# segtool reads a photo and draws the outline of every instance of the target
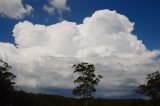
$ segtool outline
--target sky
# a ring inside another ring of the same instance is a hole
[[[71,92],[74,86],[73,81],[75,77],[73,73],[72,65],[81,62],[88,62],[94,64],[98,74],[102,74],[104,78],[102,80],[97,89],[96,97],[111,98],[136,98],[141,96],[134,91],[140,82],[143,82],[146,74],[156,71],[160,69],[159,61],[160,53],[160,30],[159,32],[160,24],[160,1],[156,0],[131,0],[122,1],[112,0],[38,0],[0,0],[0,58],[11,64],[13,73],[16,74],[16,85],[17,89],[21,89],[31,92],[55,94],[66,96],[72,96]]]

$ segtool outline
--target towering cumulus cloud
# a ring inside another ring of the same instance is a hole
[[[0,57],[12,65],[13,69],[11,70],[17,75],[16,82],[17,86],[29,87],[34,88],[59,88],[72,89],[73,85],[73,74],[72,65],[76,63],[83,62],[87,62],[95,64],[97,73],[102,74],[104,78],[102,80],[98,89],[97,95],[104,97],[116,97],[123,96],[134,97],[134,90],[140,81],[144,78],[146,74],[155,71],[157,71],[160,67],[157,63],[156,59],[160,52],[159,50],[149,51],[145,46],[136,36],[132,34],[134,23],[130,22],[127,17],[119,14],[114,11],[106,10],[97,11],[90,17],[85,18],[82,24],[77,25],[76,23],[72,22],[63,21],[63,22],[48,26],[35,24],[34,26],[31,22],[26,21],[18,23],[14,28],[13,32],[13,36],[15,37],[16,46],[12,44],[6,43],[0,43]]]

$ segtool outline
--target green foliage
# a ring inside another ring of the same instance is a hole
[[[15,83],[13,81],[15,77],[15,75],[8,71],[11,69],[11,66],[7,65],[9,64],[1,60],[0,61],[0,100],[4,99],[5,97],[9,95],[9,92],[10,94],[13,90],[14,89],[13,86]]]
[[[146,84],[140,84],[137,91],[138,91],[138,93],[144,94],[150,97],[151,97],[152,100],[155,106],[159,106],[160,104],[160,72],[158,71],[155,72],[147,75],[146,80]]]
[[[102,77],[101,75],[96,76],[94,73],[95,72],[95,68],[93,64],[85,63],[79,63],[81,64],[77,64],[73,65],[74,71],[74,73],[78,73],[79,74],[78,78],[73,82],[78,84],[78,85],[74,90],[73,88],[73,93],[75,96],[79,96],[83,98],[84,99],[88,98],[92,98],[93,97],[93,93],[96,92],[95,86],[98,85],[99,82]]]

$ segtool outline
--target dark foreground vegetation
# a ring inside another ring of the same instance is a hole
[[[79,74],[78,78],[74,81],[74,83],[78,83],[78,87],[77,85],[73,90],[73,94],[76,96],[80,97],[81,99],[68,98],[60,96],[53,95],[39,94],[27,93],[23,91],[16,91],[14,88],[14,79],[16,76],[10,72],[11,66],[7,63],[3,61],[0,58],[0,106],[160,106],[160,72],[158,71],[147,75],[146,79],[146,83],[142,84],[141,83],[137,89],[137,92],[145,95],[151,98],[151,100],[133,99],[128,99],[124,100],[120,99],[115,100],[111,99],[91,99],[89,98],[93,98],[93,93],[97,92],[96,91],[95,86],[97,86],[99,82],[102,77],[103,76],[99,75],[98,76],[94,74],[95,70],[95,68],[93,64],[86,63],[82,63],[73,65],[74,71],[74,73],[78,73]]]
[[[30,93],[26,93],[22,91],[15,91],[8,97],[2,102],[6,102],[5,103],[1,103],[0,106],[84,106],[83,101],[83,100],[76,99],[72,98],[68,98],[60,96],[55,95],[37,94]],[[88,106],[152,106],[150,102],[150,101],[138,99],[119,100],[109,99],[94,99],[90,100],[89,99]]]

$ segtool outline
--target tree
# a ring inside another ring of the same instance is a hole
[[[155,72],[147,75],[146,79],[146,83],[144,84],[140,84],[137,90],[138,93],[145,94],[147,96],[151,97],[152,103],[153,101],[154,106],[160,106],[160,72],[158,71]]]
[[[74,71],[74,73],[78,73],[79,75],[77,79],[73,81],[75,82],[73,83],[77,83],[78,85],[77,87],[73,89],[73,94],[76,96],[78,96],[85,100],[84,105],[87,106],[88,102],[88,99],[93,97],[93,93],[97,92],[96,91],[95,86],[99,84],[98,83],[101,81],[99,80],[103,77],[100,75],[97,76],[93,73],[95,72],[95,68],[93,64],[85,63],[81,63],[73,65]]]
[[[13,81],[15,77],[15,75],[8,71],[11,69],[11,66],[7,65],[9,64],[5,62],[0,59],[0,100],[1,102],[3,98],[4,99],[7,95],[8,96],[11,91],[13,91],[14,87],[13,89],[13,85],[15,84]]]

